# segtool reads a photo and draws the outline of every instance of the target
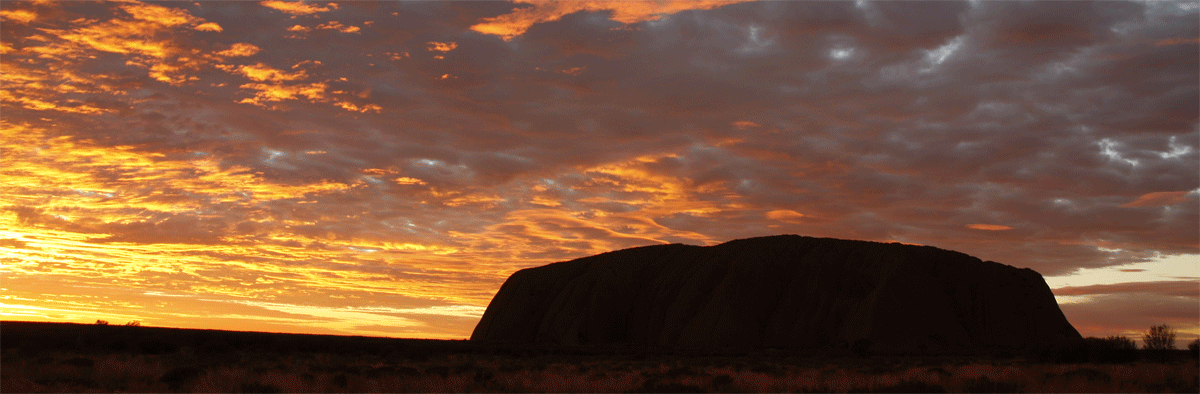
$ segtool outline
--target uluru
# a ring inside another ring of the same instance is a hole
[[[494,297],[471,336],[472,341],[566,345],[619,345],[700,349],[759,348],[823,348],[866,340],[878,349],[944,349],[1025,348],[1082,339],[1063,314],[1047,284],[1039,273],[928,246],[781,235],[731,241],[710,247],[673,244],[631,248],[517,271],[509,277]]]

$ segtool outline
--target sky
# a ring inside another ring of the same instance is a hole
[[[786,234],[936,246],[1042,273],[1069,321],[1085,336],[1124,335],[1136,339],[1153,324],[1177,328],[1180,347],[1200,332],[1200,2],[973,1],[969,2],[798,1],[298,2],[257,2],[3,2],[0,17],[0,319],[120,324],[136,320],[148,326],[465,340],[504,280],[516,270],[630,247],[671,243],[713,245],[740,238]]]

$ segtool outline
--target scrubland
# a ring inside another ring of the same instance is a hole
[[[289,336],[273,334],[121,327],[98,328],[81,325],[60,325],[58,331],[1,323],[0,392],[554,392],[1200,392],[1197,359],[1183,350],[1159,359],[1110,364],[1088,363],[1057,363],[1016,355],[903,357],[895,355],[799,354],[778,350],[743,354],[719,354],[570,349],[480,347],[464,341],[424,341],[352,337]]]

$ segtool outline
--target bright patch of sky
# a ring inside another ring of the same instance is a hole
[[[835,59],[842,60],[848,58],[853,54],[854,50],[853,48],[835,48],[830,51],[829,56]]]
[[[1182,156],[1191,152],[1192,148],[1189,146],[1176,143],[1176,137],[1171,135],[1169,143],[1170,152],[1160,152],[1159,155],[1164,159],[1172,158],[1176,158]]]
[[[439,160],[427,159],[420,159],[416,161],[417,163],[426,166],[444,166],[444,163]]]
[[[926,61],[930,62],[930,67],[921,70],[922,73],[926,73],[931,71],[944,62],[958,50],[962,45],[964,41],[964,36],[958,36],[941,46],[935,49],[926,51]]]
[[[291,170],[295,170],[299,168],[281,160],[281,158],[285,156],[285,153],[281,151],[264,147],[263,152],[267,154],[268,158],[264,160],[264,164],[276,168]]]
[[[1071,286],[1085,286],[1120,283],[1183,280],[1195,280],[1200,281],[1200,254],[1182,254],[1180,255],[1164,255],[1148,261],[1100,268],[1082,269],[1077,270],[1070,274],[1059,276],[1050,276],[1043,278],[1052,289]]]
[[[1131,159],[1125,159],[1116,149],[1120,144],[1107,138],[1104,138],[1098,144],[1100,145],[1102,153],[1111,160],[1117,160],[1124,161],[1133,166],[1137,166],[1139,160]]]
[[[423,325],[420,322],[397,316],[361,311],[356,308],[301,305],[253,301],[226,301],[228,302],[258,307],[269,310],[297,315],[317,317],[316,322],[312,325],[333,329],[352,331],[354,326],[375,324],[396,327],[409,327]]]

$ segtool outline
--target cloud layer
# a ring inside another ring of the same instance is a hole
[[[67,319],[114,308],[93,299],[67,304],[45,300],[45,286],[62,281],[58,292],[125,302],[167,303],[210,312],[170,316],[154,308],[126,308],[127,315],[163,325],[216,325],[273,315],[268,329],[291,331],[316,320],[321,330],[402,336],[465,337],[500,282],[517,269],[633,246],[672,242],[703,244],[778,233],[928,244],[1054,275],[1200,252],[1200,114],[1200,41],[1194,2],[721,2],[417,3],[264,1],[179,3],[11,3],[0,14],[3,59],[0,246],[6,292],[26,300],[0,310],[9,315]],[[1107,285],[1069,290],[1102,294],[1077,316],[1137,297],[1187,297],[1177,281],[1147,293],[1115,276]],[[1163,307],[1196,321],[1194,285],[1191,308],[1163,300]]]

